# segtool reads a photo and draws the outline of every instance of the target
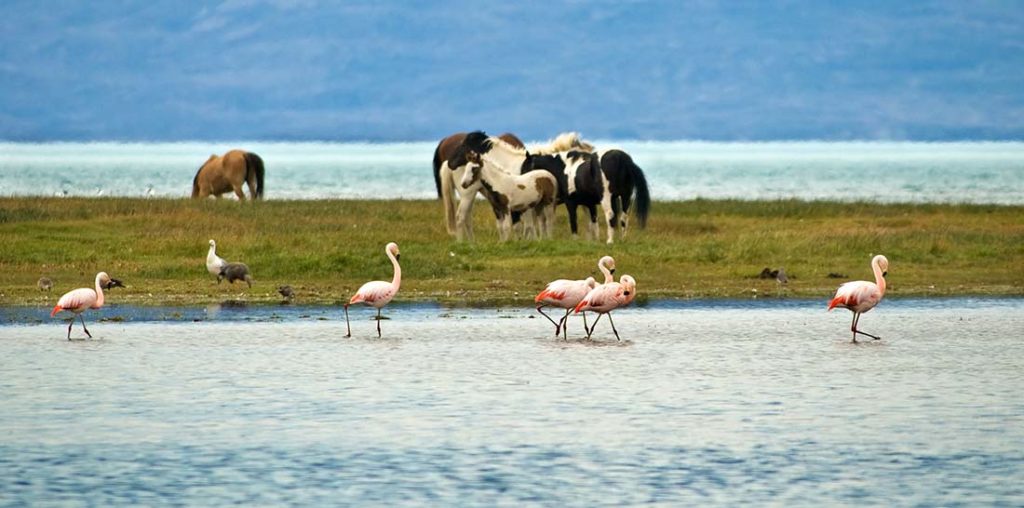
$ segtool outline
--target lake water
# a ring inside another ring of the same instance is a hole
[[[646,173],[653,200],[680,200],[696,198],[872,200],[882,202],[955,202],[1024,204],[1024,142],[989,143],[813,142],[750,143],[595,141],[598,147],[618,146],[629,152]],[[369,198],[374,199],[435,198],[431,164],[435,142],[401,143],[323,143],[247,142],[134,143],[6,143],[0,143],[0,197],[35,195],[188,197],[195,172],[210,154],[241,146],[262,155],[267,167],[267,199]]]
[[[44,309],[4,308],[0,319],[0,505],[326,505],[554,505],[593,506],[654,503],[665,505],[872,505],[897,506],[1020,505],[1024,493],[1024,299],[891,299],[861,319],[862,329],[883,336],[879,342],[849,343],[849,312],[824,312],[824,300],[659,301],[615,313],[615,323],[624,340],[617,343],[603,319],[592,342],[582,341],[579,320],[570,323],[573,341],[552,340],[552,326],[529,308],[449,308],[436,305],[398,305],[387,308],[383,339],[376,338],[371,309],[352,309],[354,338],[346,339],[340,307],[218,305],[190,308],[108,307],[91,317],[93,340],[65,341],[65,321],[48,319]]]

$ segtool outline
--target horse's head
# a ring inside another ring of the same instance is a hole
[[[476,183],[480,179],[483,163],[479,154],[471,150],[464,150],[464,165],[466,166],[466,170],[459,184],[465,189]]]

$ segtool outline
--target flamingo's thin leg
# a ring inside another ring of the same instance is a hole
[[[90,333],[86,327],[84,320],[84,316],[83,314],[79,314],[83,327],[83,329],[88,337],[92,338],[91,334]]]
[[[537,311],[543,315],[546,318],[553,324],[556,326],[556,332],[555,336],[558,337],[559,333],[560,324],[554,321],[550,316],[543,312],[542,307],[543,309],[544,305],[541,305],[537,307]]]
[[[346,326],[347,332],[346,337],[351,337],[351,333],[349,321],[348,310],[349,305],[345,303],[344,307],[344,311],[346,320]]]

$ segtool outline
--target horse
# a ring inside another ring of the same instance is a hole
[[[600,203],[605,214],[608,231],[607,243],[613,243],[615,229],[621,228],[624,236],[628,223],[628,213],[632,202],[636,202],[636,214],[642,229],[646,226],[650,203],[649,191],[644,174],[628,154],[618,149],[602,150],[591,156],[586,155],[593,152],[593,146],[580,141],[580,149],[570,157],[571,150],[550,154],[532,154],[524,149],[518,149],[478,131],[467,134],[462,146],[449,159],[459,164],[468,150],[478,154],[483,161],[513,171],[518,168],[521,174],[540,169],[545,170],[555,176],[559,184],[559,203],[566,203],[572,230],[576,235],[576,206],[582,205],[589,208],[591,215],[590,233],[595,240],[599,233],[595,204]]]
[[[511,234],[512,214],[524,214],[524,235],[528,238],[532,236],[534,220],[538,229],[535,235],[539,238],[550,238],[554,217],[554,208],[557,197],[558,183],[554,176],[547,172],[535,171],[520,175],[512,175],[493,164],[485,164],[475,152],[468,150],[465,154],[467,163],[465,172],[460,182],[460,187],[467,188],[479,184],[486,190],[496,218],[500,241],[507,241]]]
[[[648,186],[642,170],[635,163],[629,154],[619,149],[606,149],[598,152],[600,167],[605,180],[605,192],[602,203],[608,227],[607,236],[607,244],[613,243],[614,231],[621,228],[621,237],[625,237],[628,224],[628,214],[631,204],[635,199],[636,209],[636,216],[641,229],[645,228],[650,208],[650,199]]]
[[[463,188],[455,183],[462,179],[465,171],[465,157],[458,157],[460,161],[453,161],[457,152],[469,134],[457,133],[442,140],[434,154],[435,181],[446,212],[446,224],[449,234],[454,233],[459,240],[466,238],[472,240],[472,230],[471,211],[474,197],[478,191],[486,195],[486,190],[478,186]],[[547,144],[531,148],[533,152],[539,154],[550,154],[575,148],[592,151],[593,147],[581,139],[579,134],[574,131],[561,134]],[[528,153],[522,141],[509,132],[495,138],[496,142],[503,142],[505,146]],[[457,213],[451,191],[452,187],[458,192],[460,200]],[[515,168],[510,166],[502,168],[511,174],[521,173]],[[487,138],[481,131],[474,131],[473,136]],[[445,161],[451,171],[442,171]],[[518,223],[518,214],[513,214],[513,223]]]
[[[222,156],[213,155],[200,167],[195,176],[193,182],[192,198],[201,199],[213,195],[219,199],[222,194],[233,190],[240,201],[245,201],[243,185],[247,183],[253,200],[262,199],[264,191],[264,174],[265,170],[263,160],[255,153],[238,150],[230,150]]]
[[[596,240],[599,235],[597,216],[597,206],[601,204],[604,197],[606,187],[597,155],[593,153],[579,150],[573,150],[557,154],[536,156],[532,157],[528,171],[544,170],[552,174],[559,183],[559,204],[565,204],[569,219],[571,232],[575,238],[578,232],[577,207],[582,206],[588,209],[590,216],[589,237]]]
[[[444,208],[446,229],[449,234],[455,234],[458,240],[467,239],[472,240],[473,236],[471,214],[475,196],[479,192],[484,192],[479,185],[466,190],[455,184],[462,176],[465,170],[464,163],[453,167],[447,164],[454,151],[461,145],[467,134],[460,131],[441,140],[435,150],[433,158],[433,171],[438,197],[442,202]],[[511,145],[522,148],[526,145],[514,134],[505,132],[498,137]],[[459,196],[458,212],[456,211],[455,198],[452,192],[453,188]],[[445,164],[453,171],[443,171]]]

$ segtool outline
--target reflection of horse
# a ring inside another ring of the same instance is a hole
[[[459,133],[448,137],[439,144],[434,157],[435,180],[438,186],[438,193],[444,203],[446,214],[446,223],[449,233],[454,233],[460,240],[464,238],[472,239],[472,224],[471,209],[476,193],[480,192],[490,200],[486,189],[476,185],[466,188],[456,184],[463,179],[465,168],[465,159],[456,155],[457,151],[465,142],[467,136],[472,136],[476,139],[488,139],[524,154],[528,153],[521,141],[512,134],[506,133],[494,138],[489,138],[483,132],[477,131],[469,134]],[[535,154],[549,154],[576,148],[592,151],[593,147],[582,140],[577,132],[562,133],[548,144],[531,148]],[[519,175],[525,168],[520,165],[498,166],[511,175]],[[454,197],[451,192],[452,187],[458,192],[460,200],[457,213],[455,209]],[[442,171],[446,162],[451,171]],[[513,217],[513,222],[518,221],[518,212]]]
[[[535,171],[520,175],[512,175],[493,164],[484,164],[474,151],[465,151],[466,169],[460,183],[460,187],[467,188],[476,185],[482,186],[486,191],[496,217],[500,241],[505,241],[510,238],[513,214],[522,214],[524,226],[524,237],[531,238],[536,222],[538,238],[550,238],[554,217],[554,208],[557,197],[558,183],[552,174],[542,171]]]
[[[264,165],[262,159],[256,154],[240,150],[230,150],[222,156],[212,155],[199,169],[194,177],[192,194],[192,198],[205,198],[211,195],[220,198],[222,194],[233,190],[239,200],[245,201],[243,185],[248,184],[252,199],[262,199],[264,190]]]
[[[449,234],[455,234],[459,240],[466,238],[471,240],[473,236],[471,214],[474,198],[478,192],[486,193],[479,184],[468,188],[464,188],[455,184],[462,178],[465,171],[464,163],[454,167],[448,165],[449,160],[457,148],[461,145],[467,134],[460,131],[443,139],[438,145],[434,152],[433,165],[434,177],[438,195],[444,207],[446,228]],[[521,148],[525,146],[523,142],[512,133],[504,133],[498,137],[511,145]],[[458,212],[455,207],[455,197],[452,192],[453,188],[459,196]],[[447,166],[452,171],[442,171]]]

